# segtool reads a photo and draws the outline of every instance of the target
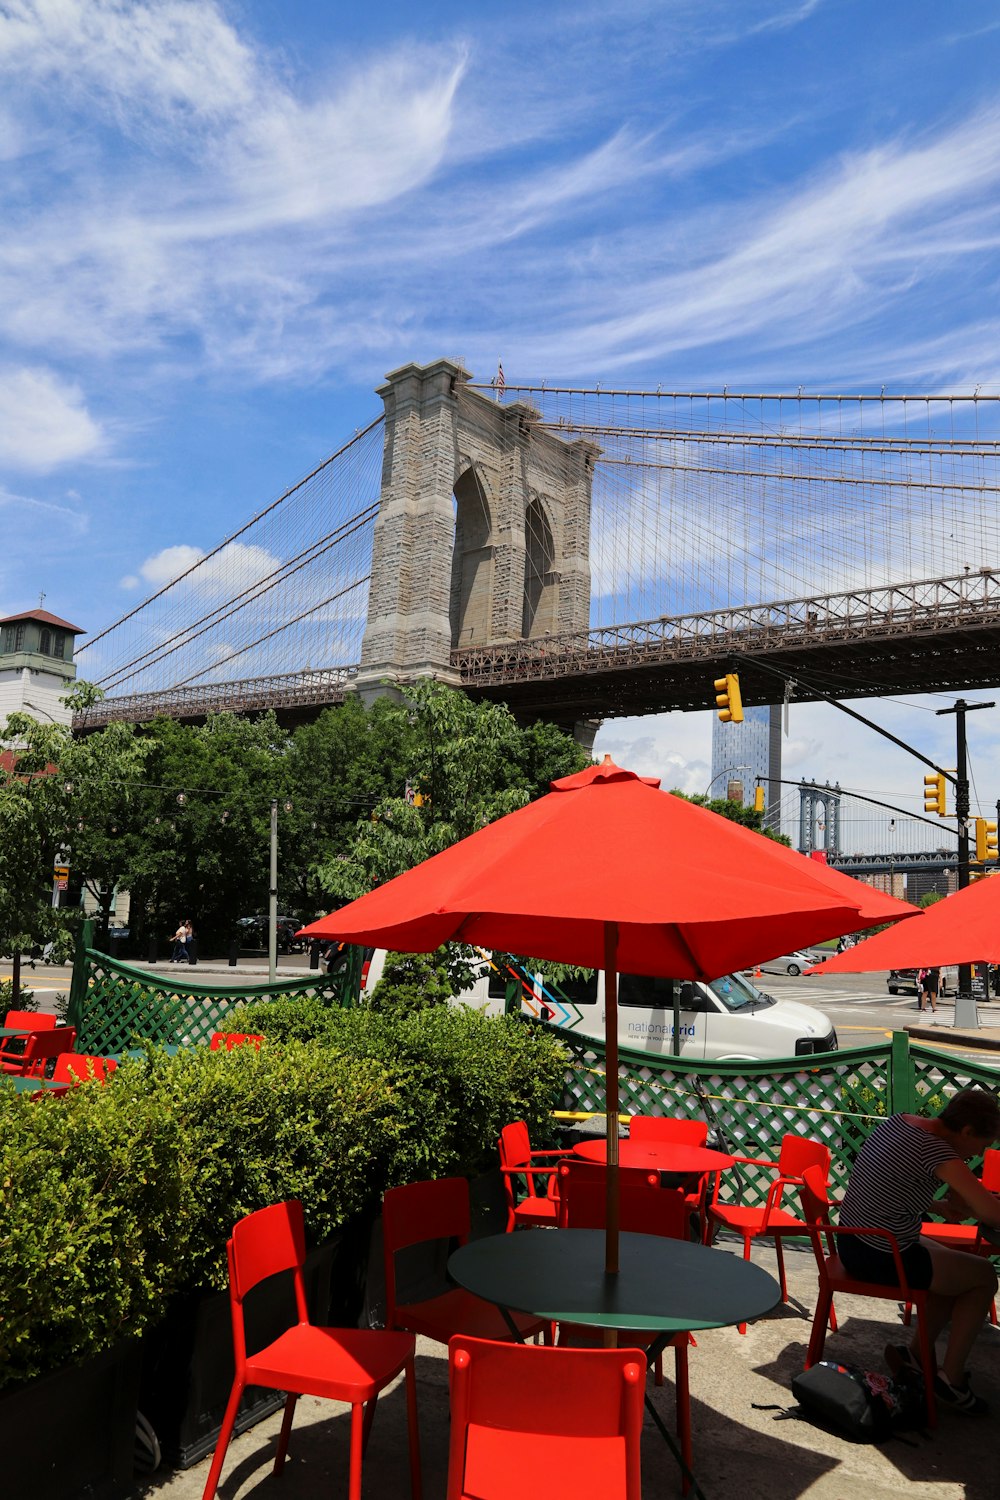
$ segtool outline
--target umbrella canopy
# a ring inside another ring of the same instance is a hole
[[[708,980],[790,948],[915,913],[915,909],[878,893],[702,807],[658,790],[660,783],[615,766],[607,756],[604,763],[553,783],[551,793],[499,820],[303,930],[304,935],[425,953],[450,940],[605,970],[607,1050],[608,1190],[607,1270],[617,1271],[617,1137],[618,1091],[616,975],[622,972]]]
[[[608,762],[555,782],[551,793],[484,828],[368,894],[302,929],[304,935],[425,953],[450,940],[594,968],[604,968],[607,924],[616,925],[618,969],[631,973],[709,980],[792,948],[917,913],[915,909],[697,805],[658,790],[658,778],[642,778]]]
[[[1000,962],[1000,877],[981,880],[946,897],[923,911],[913,920],[875,935],[829,959],[808,973],[846,972],[853,973],[907,967],[928,967],[977,962]]]

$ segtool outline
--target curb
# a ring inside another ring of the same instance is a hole
[[[903,1028],[912,1039],[926,1041],[945,1039],[952,1044],[985,1050],[1000,1051],[1000,1030],[993,1028],[975,1031],[956,1031],[952,1025],[930,1027],[914,1025]]]

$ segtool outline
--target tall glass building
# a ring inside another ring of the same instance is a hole
[[[780,832],[781,782],[781,705],[744,708],[743,723],[724,723],[715,718],[713,724],[710,797],[725,797],[731,783],[740,783],[742,787],[741,801],[752,807],[758,777],[765,783],[765,823]]]

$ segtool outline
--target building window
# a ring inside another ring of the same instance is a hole
[[[52,631],[52,640],[50,653],[53,658],[60,660],[64,658],[66,638],[62,632],[56,631]]]
[[[45,627],[41,629],[39,641],[39,652],[44,655],[51,655],[51,631]]]

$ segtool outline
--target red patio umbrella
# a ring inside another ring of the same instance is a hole
[[[850,973],[909,967],[929,967],[978,962],[1000,962],[1000,878],[990,876],[944,898],[898,928],[887,929],[832,957],[806,973],[846,972]]]
[[[304,929],[303,934],[411,952],[430,952],[448,940],[606,970],[606,999],[609,1196],[607,1270],[617,1270],[617,972],[709,980],[785,950],[914,913],[915,909],[876,892],[704,808],[658,790],[660,783],[615,766],[607,757],[604,764],[552,783],[552,791]]]

